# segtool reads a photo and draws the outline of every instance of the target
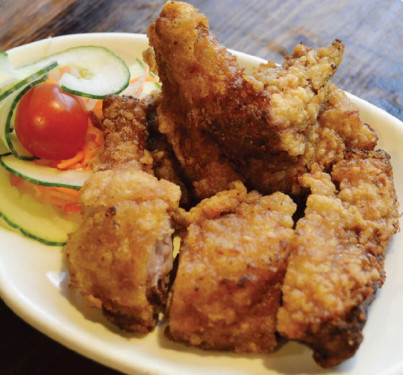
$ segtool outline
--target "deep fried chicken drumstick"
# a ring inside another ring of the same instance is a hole
[[[331,175],[317,171],[301,176],[301,183],[311,190],[304,217],[297,222],[295,246],[291,253],[283,287],[283,305],[278,312],[278,330],[281,335],[305,343],[314,350],[314,358],[322,367],[331,367],[354,355],[362,340],[362,329],[365,323],[367,308],[375,296],[376,291],[384,282],[384,259],[387,245],[398,228],[398,220],[397,201],[389,157],[384,151],[368,152],[347,152],[346,159],[334,165]]]
[[[174,340],[207,349],[232,350],[239,352],[271,352],[276,345],[276,315],[280,304],[281,284],[285,273],[290,244],[294,236],[292,215],[297,207],[289,197],[281,193],[275,193],[270,196],[262,196],[256,191],[248,193],[242,183],[236,182],[233,189],[221,192],[212,197],[202,201],[188,213],[184,213],[181,220],[186,228],[183,234],[178,268],[168,306],[169,324],[167,334]]]
[[[82,188],[80,196],[84,218],[81,227],[70,236],[65,248],[68,268],[71,278],[71,285],[79,289],[83,294],[100,307],[107,318],[122,329],[138,332],[147,332],[153,329],[157,323],[158,314],[164,306],[169,275],[172,268],[172,236],[171,213],[178,205],[180,194],[179,187],[165,180],[159,180],[151,174],[152,159],[145,149],[147,134],[145,123],[145,103],[133,98],[112,96],[105,99],[103,106],[103,127],[105,135],[105,147],[95,172]]]

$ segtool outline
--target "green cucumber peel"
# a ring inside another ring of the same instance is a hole
[[[22,227],[15,223],[11,220],[0,210],[0,218],[4,220],[8,226],[9,225],[12,228],[16,230],[26,237],[37,241],[45,245],[50,246],[64,246],[66,243],[66,241],[53,241],[46,239],[40,237],[32,233],[28,230]]]
[[[47,76],[45,75],[37,80],[32,82],[27,85],[17,93],[14,99],[11,104],[10,108],[7,115],[5,129],[4,128],[5,137],[7,145],[11,152],[16,158],[24,160],[32,160],[36,158],[31,155],[24,155],[20,153],[23,151],[18,151],[17,148],[12,140],[11,134],[14,129],[14,120],[15,118],[14,113],[17,106],[22,97],[28,90],[37,85],[47,80]]]
[[[80,190],[83,184],[89,177],[92,172],[83,170],[60,170],[51,167],[35,164],[29,161],[25,161],[20,159],[14,158],[12,154],[7,155],[0,156],[0,165],[9,172],[25,180],[37,185],[53,187],[62,187],[76,190]]]
[[[42,70],[44,65],[51,64],[53,69],[59,66],[68,66],[74,69],[78,74],[78,76],[68,73],[64,73],[59,82],[61,88],[65,91],[75,95],[87,97],[95,99],[101,99],[110,94],[117,94],[121,92],[129,85],[130,77],[129,69],[124,60],[108,49],[104,47],[91,45],[72,47],[39,60],[32,64],[24,66],[18,69],[14,69],[9,62],[7,52],[0,52],[0,72],[6,77],[6,82],[0,88],[0,101],[4,99],[18,89],[43,74]],[[39,68],[41,68],[33,74],[32,71]]]
[[[23,78],[21,78],[22,73],[17,70],[14,74],[12,82],[8,82],[0,88],[0,102],[5,99],[16,91],[33,81],[38,79],[51,70],[52,70],[58,66],[58,63],[54,61],[49,61],[47,65],[32,73],[27,75]]]
[[[80,223],[58,213],[54,208],[48,205],[44,205],[29,194],[21,194],[17,188],[10,185],[9,174],[5,169],[0,167],[0,217],[10,227],[16,230],[25,236],[50,246],[61,246],[65,244],[68,237],[68,233],[74,232],[78,227]]]
[[[64,73],[59,82],[62,89],[75,95],[82,96],[94,99],[102,99],[107,95],[120,93],[129,85],[130,77],[129,69],[124,60],[105,47],[91,46],[83,46],[73,47],[56,54],[52,55],[47,58],[49,60],[55,59],[60,66],[68,66],[78,71],[79,76],[77,77],[69,73]]]

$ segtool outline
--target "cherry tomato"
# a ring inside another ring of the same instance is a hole
[[[82,146],[85,140],[88,126],[88,114],[81,99],[73,95],[63,91],[57,84],[49,84],[45,83],[33,87],[23,96],[18,105],[15,120],[15,130],[18,138],[24,147],[35,156],[41,158],[55,160],[69,159],[76,154]]]

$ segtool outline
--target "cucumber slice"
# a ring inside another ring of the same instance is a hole
[[[0,138],[0,156],[2,156],[10,153],[9,149],[8,148]]]
[[[53,61],[50,59],[36,63],[32,65],[18,69],[14,69],[10,64],[7,53],[1,50],[0,57],[0,102],[21,88],[45,75],[49,71],[57,67],[57,62]]]
[[[161,83],[158,81],[153,82],[145,81],[147,77],[146,76],[146,69],[145,65],[141,60],[137,58],[133,65],[129,66],[130,75],[131,79],[134,78],[138,78],[135,83],[130,85],[126,90],[122,92],[122,94],[131,95],[141,98],[149,94],[153,91],[161,89]],[[150,76],[157,80],[159,78],[151,72],[148,72],[148,76]],[[140,94],[138,94],[140,84],[142,87]]]
[[[63,90],[76,95],[97,99],[101,99],[110,94],[118,94],[128,86],[130,78],[130,72],[125,62],[119,57],[107,48],[96,46],[81,46],[74,47],[48,57],[46,61],[56,60],[60,66],[68,66],[73,68],[78,72],[78,76],[69,73],[65,73],[59,82]]]
[[[38,185],[47,186],[63,187],[78,190],[82,187],[83,183],[88,179],[92,172],[84,170],[70,170],[62,171],[55,168],[40,165],[27,161],[15,158],[13,155],[0,156],[0,162],[1,166],[13,174],[28,181]]]
[[[80,46],[70,48],[58,53],[51,55],[32,64],[18,69],[14,69],[9,62],[7,53],[1,51],[0,58],[0,83],[2,77],[5,81],[0,87],[0,101],[4,99],[16,90],[42,75],[42,70],[44,66],[53,65],[52,69],[58,66],[68,66],[74,69],[75,74],[65,73],[60,80],[60,84],[63,90],[76,95],[97,99],[101,99],[110,94],[118,94],[128,86],[130,78],[130,72],[125,62],[118,56],[108,49],[100,46]]]
[[[131,77],[137,77],[135,76],[145,75],[146,69],[144,64],[141,60],[137,58],[135,62],[130,68]],[[151,93],[152,91],[161,89],[161,83],[158,81],[156,82],[145,82],[143,91],[142,92],[140,96],[141,97],[145,96]],[[156,75],[149,71],[148,75],[158,80],[158,78]]]
[[[31,160],[35,158],[24,149],[13,132],[14,124],[15,109],[19,101],[26,91],[30,88],[44,80],[45,74],[59,65],[71,67],[76,74],[64,73],[59,82],[63,90],[74,94],[96,99],[104,98],[107,94],[118,94],[128,86],[130,78],[130,71],[123,60],[106,48],[97,46],[80,46],[68,49],[45,58],[30,65],[15,69],[11,65],[6,52],[0,51],[0,83],[2,79],[4,84],[0,84],[0,139],[16,157],[25,160]]]
[[[4,168],[0,168],[0,217],[10,226],[26,236],[47,245],[56,246],[61,246],[65,244],[69,233],[74,232],[79,227],[79,223],[63,216],[50,206],[42,204],[34,198],[28,194],[21,194],[17,188],[10,185],[8,172]]]
[[[8,82],[14,78],[15,78],[16,71],[15,70],[12,66],[9,60],[7,52],[3,51],[0,51],[0,87],[1,87],[5,86]]]
[[[15,90],[0,103],[0,138],[16,158],[27,160],[35,159],[21,144],[13,131],[14,131],[15,110],[19,101],[28,90],[34,86],[46,80],[47,76],[43,75],[41,78]]]

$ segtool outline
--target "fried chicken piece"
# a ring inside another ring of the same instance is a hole
[[[169,300],[167,313],[169,317],[168,336],[174,340],[201,347],[205,349],[232,350],[239,352],[271,352],[276,345],[276,316],[280,301],[280,290],[283,277],[285,273],[290,243],[294,237],[292,215],[297,207],[289,197],[281,193],[276,193],[270,196],[262,196],[256,191],[248,193],[242,183],[236,182],[233,189],[221,192],[210,198],[203,201],[182,216],[182,223],[186,228],[182,236],[182,244],[179,256],[179,265]]]
[[[103,130],[105,142],[103,151],[99,158],[98,164],[94,165],[94,169],[99,170],[107,170],[123,164],[127,162],[138,163],[137,169],[143,170],[152,174],[152,169],[153,161],[151,155],[146,149],[148,136],[148,132],[146,122],[146,110],[149,103],[127,96],[109,95],[103,101],[103,120],[101,123],[101,130]]]
[[[152,65],[156,65],[162,82],[163,97],[159,112],[161,133],[166,134],[176,156],[194,185],[197,197],[203,198],[225,189],[235,180],[241,180],[251,189],[255,189],[265,194],[281,191],[297,197],[307,191],[299,184],[299,177],[310,170],[312,164],[319,164],[324,171],[328,171],[334,163],[342,159],[344,151],[349,148],[371,150],[375,147],[377,139],[375,133],[359,119],[358,112],[343,92],[331,84],[331,78],[342,59],[344,45],[336,39],[331,46],[321,48],[316,51],[302,44],[296,46],[291,56],[287,57],[282,66],[277,66],[272,62],[262,64],[251,74],[247,74],[226,49],[219,44],[209,29],[207,19],[190,5],[178,2],[169,2],[164,6],[160,16],[149,27],[148,34],[154,54],[149,51],[146,55]]]
[[[350,100],[342,90],[331,84],[328,100],[323,109],[319,113],[317,129],[313,128],[308,137],[309,145],[304,156],[305,163],[310,169],[312,164],[316,163],[320,165],[321,169],[327,171],[334,164],[344,158],[344,152],[347,150],[364,150],[369,151],[373,150],[376,146],[378,139],[377,135],[369,125],[362,122],[360,118],[358,109]]]
[[[129,97],[110,96],[104,99],[103,114],[103,127],[105,134],[105,149],[101,155],[97,170],[84,185],[80,193],[83,217],[83,222],[79,229],[70,235],[65,248],[67,266],[71,277],[71,286],[80,289],[81,293],[103,310],[104,315],[112,322],[124,330],[144,333],[153,329],[157,323],[158,316],[165,304],[169,274],[172,268],[172,240],[173,230],[171,222],[172,211],[177,208],[180,197],[179,187],[165,180],[159,180],[148,172],[152,172],[152,159],[145,149],[147,134],[145,123],[145,102]]]
[[[158,18],[150,24],[148,31],[149,41],[154,50],[167,112],[181,113],[183,126],[189,129],[203,129],[209,132],[230,156],[237,158],[247,156],[259,157],[263,153],[284,151],[293,157],[304,153],[306,141],[306,133],[315,122],[322,104],[327,101],[330,80],[341,61],[344,45],[336,39],[331,46],[321,49],[316,52],[303,45],[297,46],[292,56],[288,58],[281,68],[276,68],[271,64],[262,67],[253,75],[246,74],[243,67],[238,65],[234,56],[218,43],[215,37],[209,30],[207,19],[191,5],[179,2],[167,2]]]
[[[345,151],[351,149],[370,151],[374,149],[378,140],[377,136],[371,127],[360,120],[358,110],[343,91],[331,84],[327,103],[320,111],[317,122],[312,126],[307,134],[307,141],[304,154],[293,158],[284,152],[269,155],[264,159],[247,158],[238,164],[238,171],[250,189],[256,189],[262,193],[269,194],[278,190],[297,197],[305,194],[306,189],[300,184],[299,177],[310,170],[314,165],[321,170],[326,172],[330,171],[332,165],[343,159]]]
[[[158,108],[159,131],[164,134],[171,145],[177,159],[185,172],[185,179],[191,182],[192,188],[192,193],[197,200],[209,197],[222,190],[228,189],[232,182],[240,179],[231,161],[224,155],[219,146],[210,135],[206,133],[203,129],[191,129],[185,126],[181,126],[184,119],[173,113],[162,103]]]
[[[392,168],[387,154],[383,151],[359,152],[346,152],[346,158],[335,165],[331,175],[315,170],[301,177],[301,184],[312,191],[308,199],[304,217],[298,221],[296,228],[296,237],[282,288],[283,296],[283,304],[278,313],[278,330],[281,335],[305,343],[313,349],[315,360],[323,367],[334,366],[354,355],[363,338],[362,330],[366,321],[367,309],[375,296],[376,290],[383,284],[385,276],[383,267],[386,248],[393,235],[398,229],[398,205],[393,182]]]
[[[142,171],[133,171],[133,166],[129,163],[123,168],[96,172],[84,186],[81,197],[85,217],[79,230],[71,235],[66,246],[68,267],[73,287],[79,288],[83,294],[101,305],[103,312],[108,319],[124,330],[144,333],[153,329],[157,323],[158,314],[163,308],[169,274],[172,268],[172,238],[173,231],[169,213],[177,206],[180,194],[178,187],[165,180],[158,181],[154,176]]]
[[[156,107],[148,111],[147,121],[149,136],[147,140],[147,149],[151,154],[153,161],[153,170],[156,177],[160,179],[164,179],[172,182],[179,186],[181,190],[180,206],[186,208],[190,208],[194,200],[193,194],[188,186],[192,184],[188,179],[185,171],[177,159],[171,145],[168,141],[166,135],[161,133],[158,128],[159,121],[158,120],[156,109]]]

